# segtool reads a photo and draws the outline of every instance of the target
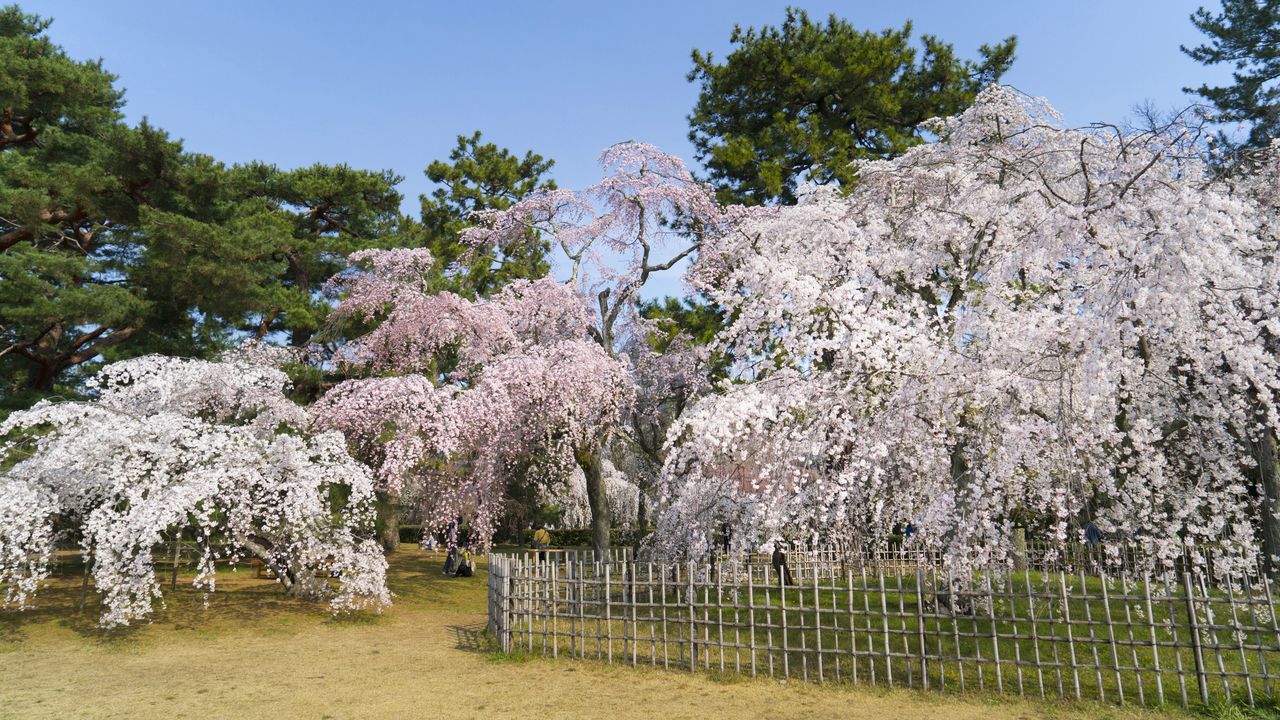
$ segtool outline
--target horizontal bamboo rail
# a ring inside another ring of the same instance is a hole
[[[923,553],[792,553],[788,560],[794,584],[787,585],[765,557],[724,558],[715,564],[642,562],[622,551],[598,561],[589,551],[573,555],[491,555],[489,565],[489,626],[503,650],[597,658],[603,661],[803,679],[812,682],[848,682],[940,690],[977,690],[1155,706],[1223,698],[1252,705],[1273,693],[1280,676],[1280,635],[1272,581],[1259,572],[1214,577],[1201,566],[1158,574],[1079,561],[1071,571],[1061,565],[1021,571],[1012,565],[957,576]]]

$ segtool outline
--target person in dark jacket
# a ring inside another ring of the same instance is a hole
[[[774,542],[774,549],[772,555],[772,566],[778,576],[785,585],[795,585],[786,561],[785,544],[781,539]]]

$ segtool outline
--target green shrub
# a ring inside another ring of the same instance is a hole
[[[399,525],[398,529],[399,535],[399,539],[401,543],[420,543],[422,539],[423,530],[421,525]]]
[[[551,545],[557,547],[579,547],[591,545],[591,529],[555,529],[549,531],[551,538]],[[611,528],[610,533],[610,545],[615,546],[636,546],[647,533],[643,533],[638,530],[629,528]]]

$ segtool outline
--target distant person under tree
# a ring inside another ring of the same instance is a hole
[[[785,585],[795,585],[794,581],[787,565],[785,549],[785,542],[779,540],[774,543],[774,547],[772,555],[772,566],[778,576]]]
[[[542,521],[538,521],[533,524],[534,530],[532,536],[532,547],[539,551],[537,555],[539,562],[546,562],[548,555],[547,550],[551,544],[551,536]]]

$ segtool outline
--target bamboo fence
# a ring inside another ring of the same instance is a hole
[[[488,584],[489,626],[504,651],[599,659],[606,662],[721,671],[822,683],[843,682],[938,690],[983,690],[1046,698],[1074,698],[1155,706],[1223,698],[1252,705],[1273,695],[1280,677],[1280,636],[1271,581],[1260,573],[1214,578],[1200,566],[1159,574],[1081,564],[1073,571],[1059,565],[1022,570],[1013,565],[957,577],[923,554],[900,551],[855,554],[821,550],[787,557],[794,584],[786,585],[765,557],[723,559],[715,564],[642,562],[623,551],[598,561],[587,551],[568,556],[490,555]]]

